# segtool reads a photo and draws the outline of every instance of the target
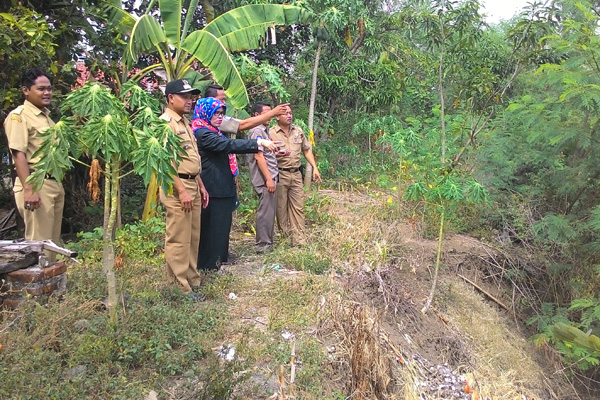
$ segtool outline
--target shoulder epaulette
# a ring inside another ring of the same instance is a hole
[[[171,115],[166,114],[162,114],[159,118],[165,120],[166,122],[170,122],[172,118]]]
[[[20,106],[19,106],[12,111],[10,112],[16,114],[18,115],[21,114],[24,108],[24,106],[22,105]]]

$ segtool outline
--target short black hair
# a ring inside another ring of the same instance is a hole
[[[264,107],[267,106],[272,108],[271,104],[266,102],[260,101],[258,101],[254,103],[252,107],[252,115],[254,115],[256,113],[260,114],[263,110]]]
[[[24,87],[31,88],[32,85],[34,85],[36,80],[41,76],[47,77],[52,84],[52,78],[49,74],[42,70],[38,68],[32,68],[25,71],[22,77],[21,82],[21,86]]]
[[[224,90],[224,88],[222,86],[214,84],[211,84],[206,88],[204,93],[204,97],[216,97],[218,93],[219,90]]]

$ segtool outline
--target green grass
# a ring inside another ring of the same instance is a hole
[[[140,224],[126,227],[117,236],[117,254],[123,254],[123,263],[118,269],[119,286],[126,307],[119,307],[117,323],[113,326],[103,303],[107,290],[98,255],[98,231],[82,236],[78,245],[68,245],[82,252],[83,265],[71,265],[68,270],[68,293],[61,298],[51,297],[45,306],[29,300],[19,311],[3,310],[0,325],[0,380],[0,398],[143,398],[151,389],[159,392],[174,377],[189,375],[193,377],[204,376],[203,384],[191,390],[197,398],[217,398],[224,392],[223,385],[233,384],[233,379],[225,379],[231,366],[222,366],[212,349],[227,320],[227,312],[221,300],[228,284],[226,280],[216,280],[206,287],[210,302],[198,304],[164,281],[161,225],[158,219],[145,226]],[[85,370],[80,375],[69,377],[66,373],[75,366]]]

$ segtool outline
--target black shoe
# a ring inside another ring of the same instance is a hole
[[[221,265],[234,265],[236,262],[238,257],[234,253],[230,252],[228,254],[227,260],[221,262]]]
[[[191,292],[187,294],[193,301],[198,302],[202,302],[206,300],[206,296],[204,294],[195,292],[191,291],[193,292]]]
[[[201,293],[202,285],[199,285],[195,286],[191,286],[192,291],[196,293]]]

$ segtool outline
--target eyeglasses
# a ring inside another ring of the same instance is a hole
[[[218,111],[214,113],[214,116],[221,117],[223,117],[225,114],[226,113],[222,111]]]

